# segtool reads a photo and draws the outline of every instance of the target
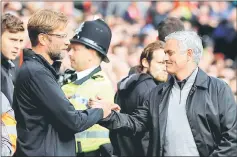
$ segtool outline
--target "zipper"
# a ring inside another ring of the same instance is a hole
[[[191,131],[192,134],[195,142],[196,144],[196,141],[193,134],[191,125],[190,124],[191,124],[191,120],[189,118],[188,113],[187,115],[188,111],[188,105],[190,105],[190,97],[195,91],[197,87],[195,86],[193,86],[190,91],[188,95],[188,96],[185,106],[187,119],[188,119],[189,124]],[[201,153],[199,151],[197,145],[196,146],[199,154]]]
[[[191,132],[193,136],[196,146],[197,150],[199,154],[200,155],[201,155],[199,150],[197,144],[196,145],[197,142],[194,137],[192,130],[192,128],[190,124],[191,124],[191,121],[187,113],[188,113],[188,109],[187,104],[191,105],[190,104],[190,96],[194,93],[197,88],[198,87],[194,85],[191,89],[190,91],[186,102],[186,107],[185,105],[186,109],[186,115],[190,126]]]
[[[190,97],[195,91],[197,87],[195,86],[193,86],[190,91],[188,95],[188,97],[185,105],[186,111],[186,115],[187,113],[187,104],[189,103]]]

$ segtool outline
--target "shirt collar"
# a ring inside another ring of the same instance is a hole
[[[94,67],[84,70],[85,71],[76,72],[77,76],[77,80],[79,80],[88,75],[95,69],[99,66],[94,66]]]
[[[58,76],[58,75],[55,69],[54,68],[42,55],[38,54],[34,54],[34,55],[28,57],[35,59],[39,62],[44,65],[44,67],[51,71],[51,72],[55,77],[57,80]]]
[[[1,53],[1,65],[5,67],[7,69],[11,69],[15,67],[15,65],[12,61],[8,59]]]
[[[192,83],[193,84],[197,75],[198,71],[198,67],[197,66],[193,72],[192,72],[190,76],[189,76],[185,79],[181,81],[178,81],[174,75],[175,86],[176,85],[178,85],[180,88],[182,90],[185,84],[188,83]]]

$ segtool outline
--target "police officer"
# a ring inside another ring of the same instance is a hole
[[[71,44],[71,50],[69,53],[72,68],[76,70],[76,80],[66,85],[62,86],[62,88],[66,95],[69,96],[72,103],[76,109],[83,110],[87,108],[88,99],[96,97],[97,95],[113,103],[114,94],[114,90],[110,81],[106,75],[101,69],[100,65],[102,61],[109,62],[107,55],[111,39],[111,31],[107,24],[101,19],[90,21],[86,21],[80,25],[76,32],[75,36],[70,40]],[[79,156],[97,156],[101,155],[106,156],[102,153],[103,148],[109,148],[108,152],[112,151],[109,149],[110,144],[109,135],[109,131],[105,128],[97,124],[95,124],[90,128],[83,132],[76,134],[77,148]]]

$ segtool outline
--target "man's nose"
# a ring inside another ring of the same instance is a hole
[[[166,53],[164,57],[164,61],[170,60],[169,59],[168,54]]]
[[[70,44],[70,40],[68,36],[65,38],[64,44],[67,46],[71,45]]]
[[[19,41],[17,41],[14,45],[14,46],[17,50],[21,49],[22,43]]]
[[[70,51],[69,49],[68,55],[71,56],[72,56],[72,50],[73,52],[72,48]]]

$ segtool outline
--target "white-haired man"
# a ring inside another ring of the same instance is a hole
[[[229,86],[223,81],[209,76],[198,67],[199,62],[203,51],[201,40],[195,32],[189,31],[180,31],[171,34],[166,37],[165,52],[165,58],[167,70],[172,76],[169,81],[154,88],[148,95],[143,107],[139,108],[133,115],[129,115],[118,113],[113,110],[107,118],[100,122],[100,124],[112,130],[116,130],[125,134],[135,135],[137,133],[148,129],[150,133],[150,138],[148,152],[148,156],[236,156],[237,154],[237,106]],[[89,102],[92,108],[109,104],[102,100],[94,100]]]

